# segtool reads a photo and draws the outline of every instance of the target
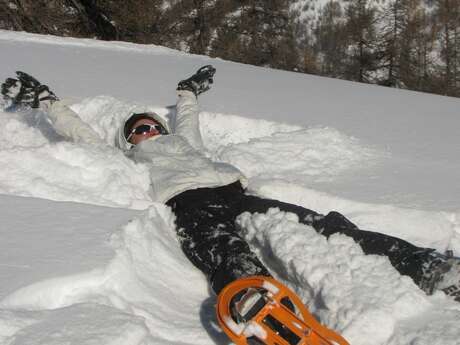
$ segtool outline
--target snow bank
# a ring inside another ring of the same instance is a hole
[[[0,310],[0,343],[11,345],[60,345],[64,344],[75,345],[90,345],[100,343],[115,345],[129,344],[136,345],[145,345],[153,343],[154,339],[150,334],[142,318],[121,312],[117,309],[97,304],[80,304],[52,311],[16,311]]]
[[[333,209],[344,214],[362,229],[381,232],[393,236],[402,238],[419,246],[435,248],[442,252],[451,248],[455,253],[460,253],[460,213],[429,211],[399,207],[389,204],[374,204],[359,202],[339,197],[335,195],[309,188],[296,181],[292,182],[281,179],[276,180],[263,178],[251,181],[250,188],[251,193],[300,205],[314,210],[325,215]]]
[[[0,161],[8,162],[8,169],[0,170],[0,193],[39,197],[54,200],[83,202],[109,206],[120,206],[136,208],[145,208],[150,202],[147,168],[143,165],[137,165],[125,157],[121,151],[113,147],[114,137],[118,127],[116,114],[126,114],[128,106],[108,97],[100,97],[90,101],[83,102],[77,106],[85,110],[80,112],[94,127],[107,142],[107,146],[97,147],[89,145],[65,142],[52,130],[45,115],[39,112],[11,113],[0,112],[0,119],[5,125],[0,128]]]
[[[282,212],[272,208],[267,214],[244,214],[239,217],[239,223],[252,247],[278,277],[293,288],[308,305],[311,311],[318,316],[321,321],[333,328],[339,330],[352,345],[390,344],[395,333],[404,333],[405,323],[408,319],[415,318],[425,315],[430,319],[430,314],[437,311],[440,305],[446,306],[450,303],[445,296],[439,295],[429,298],[416,286],[410,278],[402,276],[393,268],[387,258],[371,255],[364,255],[360,247],[345,235],[334,235],[327,239],[319,234],[312,228],[299,223],[296,215]],[[424,339],[426,334],[443,332],[447,332],[447,338],[454,339],[457,330],[452,329],[446,330],[444,324],[440,322],[434,324],[420,317],[418,328]],[[446,322],[451,322],[460,316],[460,306],[454,306],[456,311],[451,310]],[[432,339],[421,340],[419,344],[432,344]]]
[[[252,178],[262,175],[266,178],[272,178],[276,179],[285,178],[307,184],[310,180],[328,181],[346,172],[350,172],[365,168],[378,158],[381,153],[359,144],[358,140],[346,136],[334,129],[328,128],[312,128],[280,133],[274,133],[268,136],[251,140],[247,142],[225,146],[216,155],[216,159],[231,163],[243,171],[247,177]]]
[[[156,204],[112,234],[110,243],[115,253],[112,259],[103,266],[90,271],[43,280],[18,289],[0,301],[0,339],[0,343],[12,344],[93,344],[97,342],[105,344],[131,344],[174,343],[186,337],[209,343],[209,336],[202,324],[202,317],[212,323],[214,318],[212,305],[203,305],[203,301],[207,299],[207,283],[201,273],[194,268],[183,255],[178,244],[173,223],[174,218],[167,206]],[[201,315],[195,311],[205,308]]]
[[[216,328],[214,305],[215,297],[209,295],[208,285],[204,277],[183,255],[175,234],[174,217],[169,208],[160,204],[155,204],[110,235],[110,246],[114,252],[113,257],[98,268],[83,272],[39,281],[14,291],[0,301],[0,344],[95,344],[164,344],[179,343],[186,339],[191,339],[193,344],[211,344],[225,338]],[[457,329],[445,326],[454,324],[460,316],[460,308],[441,293],[429,298],[407,277],[402,277],[395,271],[386,258],[364,255],[359,246],[346,236],[334,235],[327,240],[309,227],[298,223],[298,216],[273,209],[266,214],[242,214],[238,221],[247,240],[276,276],[295,290],[310,309],[322,322],[339,331],[353,344],[403,344],[410,334],[421,339],[420,344],[431,344],[430,335],[443,333],[443,344],[455,344]],[[442,322],[431,317],[444,313]],[[410,321],[417,320],[417,327]]]

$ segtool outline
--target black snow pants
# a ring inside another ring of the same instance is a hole
[[[235,221],[238,215],[244,212],[257,213],[265,213],[268,209],[276,207],[283,211],[297,214],[301,223],[311,226],[319,233],[327,237],[335,233],[344,234],[354,239],[362,248],[365,254],[386,255],[392,264],[401,274],[410,276],[419,286],[423,276],[423,269],[432,259],[434,249],[417,247],[401,239],[375,232],[361,230],[341,214],[333,211],[324,216],[313,211],[299,206],[274,200],[246,195],[239,181],[226,186],[213,188],[201,188],[184,192],[172,198],[167,203],[172,209],[176,216],[176,225],[182,249],[191,262],[207,276],[215,293],[218,294],[226,285],[239,278],[254,275],[263,275],[270,276],[270,273],[251,250],[245,240],[239,234]]]

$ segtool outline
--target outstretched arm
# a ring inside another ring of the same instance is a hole
[[[213,83],[213,77],[215,73],[215,68],[210,65],[202,67],[193,75],[190,78],[180,81],[177,88],[178,94],[178,99],[176,107],[177,111],[176,120],[175,133],[185,137],[194,148],[198,150],[204,149],[201,134],[199,128],[199,109],[197,101],[198,95],[210,89],[210,85]]]
[[[102,144],[104,143],[100,136],[69,107],[62,101],[55,101],[49,108],[47,112],[49,118],[56,132],[64,137],[68,140],[75,142],[94,144]]]
[[[176,122],[175,133],[186,138],[190,145],[196,149],[199,150],[203,149],[203,143],[199,127],[199,109],[196,96],[191,91],[181,90],[178,93],[178,100],[176,106]]]
[[[4,99],[10,102],[12,107],[33,108],[39,108],[47,113],[50,120],[56,132],[64,137],[68,140],[76,142],[93,143],[99,144],[103,142],[99,135],[72,110],[51,91],[47,85],[41,84],[38,80],[26,73],[18,71],[16,72],[17,78],[8,78],[1,86],[1,92]]]

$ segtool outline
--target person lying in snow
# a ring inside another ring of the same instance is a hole
[[[176,215],[177,234],[183,251],[192,263],[206,275],[213,290],[217,294],[228,284],[239,278],[255,275],[271,276],[269,272],[241,236],[235,223],[236,217],[244,212],[265,213],[271,208],[277,208],[282,211],[296,213],[300,222],[312,227],[326,237],[338,233],[348,236],[358,243],[366,254],[383,255],[388,257],[392,265],[403,275],[410,276],[417,285],[428,294],[440,289],[460,302],[460,258],[454,257],[451,252],[444,255],[430,248],[421,248],[401,239],[375,232],[361,230],[341,214],[333,211],[326,215],[295,205],[245,194],[245,177],[238,169],[228,164],[214,162],[205,156],[203,144],[199,128],[199,112],[197,96],[210,89],[216,69],[209,65],[201,68],[191,77],[178,83],[177,118],[173,129],[163,117],[151,112],[130,114],[119,129],[116,144],[131,160],[151,165],[150,173],[153,201],[166,203]],[[47,112],[49,119],[57,133],[72,141],[99,144],[105,144],[96,132],[44,85],[26,73],[17,72],[17,78],[8,78],[2,85],[2,94],[12,105],[39,108]]]

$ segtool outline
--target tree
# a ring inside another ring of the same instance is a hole
[[[164,14],[165,20],[161,22],[165,24],[162,28],[163,32],[169,31],[169,42],[174,41],[176,47],[189,52],[197,54],[208,54],[211,40],[211,34],[213,29],[220,19],[216,14],[219,10],[222,0],[181,0],[175,2]]]
[[[318,63],[321,75],[343,78],[347,74],[344,63],[346,61],[347,41],[346,24],[343,18],[343,13],[341,5],[338,1],[330,1],[325,5],[320,14],[320,19],[314,31],[315,35],[315,51],[319,57]]]
[[[362,82],[368,82],[372,81],[372,72],[376,71],[376,32],[375,28],[376,16],[375,8],[370,5],[369,0],[351,0],[347,6],[345,14],[348,52],[347,51],[348,59],[346,69],[345,78]]]
[[[401,82],[406,88],[425,91],[430,89],[430,81],[432,78],[432,56],[434,52],[434,40],[433,31],[430,26],[424,3],[419,0],[406,0],[405,24],[401,33],[401,43],[400,64],[399,73]]]
[[[212,56],[218,56],[228,59],[256,65],[293,70],[298,64],[298,58],[295,39],[293,33],[293,24],[289,15],[289,2],[285,0],[241,0],[241,1],[227,1],[227,12],[221,26],[216,29],[216,37],[213,41],[211,52]]]
[[[0,28],[18,30],[37,33],[42,33],[58,35],[71,35],[79,37],[85,37],[91,34],[92,30],[87,20],[86,14],[81,11],[82,6],[80,2],[76,0],[51,0],[47,1],[41,0],[5,0],[0,3]]]
[[[438,24],[441,53],[442,64],[439,66],[441,71],[441,76],[443,83],[441,92],[446,95],[460,95],[460,0],[436,0],[436,6],[435,17]]]

